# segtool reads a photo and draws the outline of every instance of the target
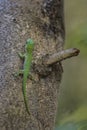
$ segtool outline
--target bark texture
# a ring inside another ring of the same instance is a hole
[[[61,81],[62,71],[62,67],[60,63],[57,63],[49,66],[45,66],[42,62],[42,57],[45,55],[51,55],[60,51],[63,49],[64,39],[64,22],[63,17],[64,19],[63,10],[63,0],[0,0],[0,130],[53,130],[54,128],[55,120],[57,109],[57,103],[59,87]],[[34,51],[33,56],[33,64],[31,70],[34,80],[32,80],[28,79],[27,86],[27,92],[29,108],[32,116],[29,116],[26,111],[23,99],[22,90],[22,77],[17,78],[12,74],[21,68],[23,64],[17,54],[19,51],[23,52],[24,48],[25,42],[29,37],[33,39],[35,43]]]

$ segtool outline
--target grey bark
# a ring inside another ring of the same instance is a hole
[[[60,63],[53,64],[49,66],[42,65],[41,59],[45,55],[50,55],[58,52],[63,49],[64,39],[64,25],[63,4],[63,0],[0,0],[0,130],[53,130],[54,128],[57,109],[57,103],[59,87],[61,81],[62,73],[62,67]],[[24,48],[25,42],[29,37],[33,39],[35,43],[34,51],[33,56],[33,64],[31,70],[34,80],[28,79],[27,86],[27,95],[29,108],[32,116],[29,116],[26,111],[23,99],[22,90],[22,76],[17,78],[12,74],[21,68],[23,64],[17,54],[19,51],[24,53]]]

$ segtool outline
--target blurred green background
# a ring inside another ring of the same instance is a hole
[[[65,21],[66,35],[66,39],[65,48],[67,48],[74,47],[80,49],[80,55],[77,57],[69,59],[63,62],[63,66],[64,70],[62,83],[61,84],[60,93],[58,99],[58,112],[56,122],[56,129],[54,130],[87,130],[87,11],[87,0],[65,0]]]

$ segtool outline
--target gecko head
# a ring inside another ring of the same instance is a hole
[[[25,49],[30,52],[31,51],[33,51],[34,47],[34,41],[32,39],[28,39],[26,42],[26,44]]]

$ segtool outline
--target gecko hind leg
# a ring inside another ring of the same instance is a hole
[[[17,77],[20,75],[23,75],[24,74],[24,70],[20,70],[14,74],[16,78]]]
[[[31,80],[33,80],[33,76],[29,71],[28,78]]]
[[[30,71],[28,77],[28,78],[33,81],[35,82],[35,80],[34,76]]]

